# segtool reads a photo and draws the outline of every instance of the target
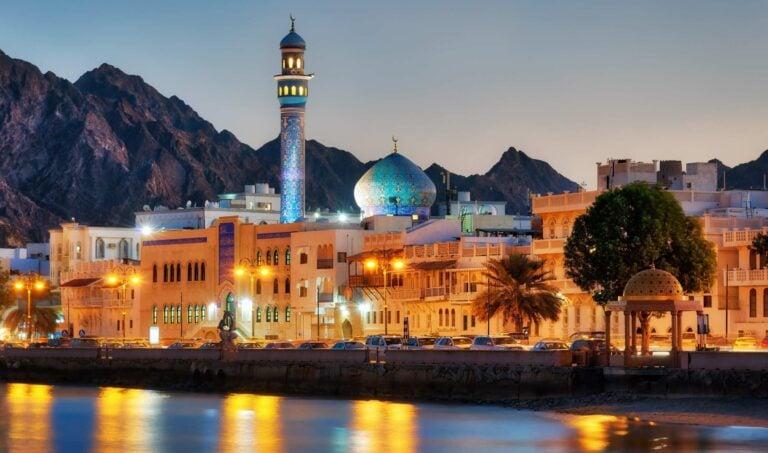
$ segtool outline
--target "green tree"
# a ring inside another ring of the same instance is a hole
[[[514,322],[515,328],[518,332],[522,330],[524,320],[538,324],[545,320],[556,321],[559,317],[562,300],[558,295],[558,289],[546,283],[553,278],[544,269],[544,262],[531,259],[524,255],[514,253],[501,259],[491,259],[486,262],[483,274],[486,288],[478,293],[472,303],[472,312],[482,321],[486,321],[498,313],[502,315],[505,322],[510,321]]]
[[[756,235],[749,249],[760,255],[761,261],[765,266],[766,260],[766,255],[768,255],[768,234],[761,233]]]
[[[45,336],[56,331],[58,313],[53,309],[49,307],[38,307],[33,304],[31,310],[33,335],[40,337]],[[25,303],[23,308],[19,307],[13,307],[7,311],[3,323],[6,328],[11,331],[22,330],[26,328],[26,318],[27,312]]]
[[[575,220],[572,233],[564,247],[566,273],[581,289],[591,293],[595,301],[602,305],[621,296],[625,284],[634,274],[651,266],[668,271],[677,277],[686,292],[699,292],[708,289],[714,279],[716,264],[714,248],[703,236],[701,227],[697,219],[686,217],[680,205],[671,193],[658,186],[651,186],[643,182],[636,182],[600,195],[586,213]]]

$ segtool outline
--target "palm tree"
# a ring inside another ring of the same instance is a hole
[[[532,260],[525,255],[513,253],[503,259],[490,259],[484,265],[483,275],[486,279],[486,289],[477,294],[472,303],[472,310],[479,320],[486,321],[500,312],[505,322],[513,321],[518,332],[522,330],[524,320],[537,324],[544,320],[558,321],[562,302],[557,289],[547,283],[551,278],[550,273],[544,270],[544,261]]]
[[[58,314],[55,310],[49,307],[41,307],[33,306],[31,312],[33,333],[36,333],[39,337],[56,331]],[[6,312],[3,324],[10,331],[22,330],[22,328],[26,329],[27,313],[26,308],[12,307]]]

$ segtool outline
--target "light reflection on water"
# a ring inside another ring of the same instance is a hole
[[[49,451],[142,452],[235,452],[256,451],[279,452],[304,451],[360,452],[475,451],[587,452],[616,451],[761,451],[768,442],[768,429],[721,427],[710,428],[680,425],[659,425],[606,415],[565,415],[520,411],[496,406],[417,404],[371,400],[334,400],[243,394],[214,395],[173,393],[108,387],[101,389],[24,384],[0,384],[0,451],[32,453]]]

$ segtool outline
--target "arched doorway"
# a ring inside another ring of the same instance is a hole
[[[226,304],[225,305],[225,310],[234,313],[234,297],[232,293],[228,293],[225,300]]]
[[[342,329],[343,337],[346,338],[352,338],[353,336],[353,330],[351,322],[347,319],[346,318],[342,324]]]

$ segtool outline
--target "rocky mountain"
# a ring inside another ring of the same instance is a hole
[[[718,187],[722,188],[724,178],[728,189],[763,189],[768,183],[768,150],[766,150],[755,160],[737,165],[731,168],[726,166],[717,160],[710,160],[718,163]]]
[[[234,135],[226,130],[218,131],[177,96],[165,97],[138,76],[128,75],[108,63],[88,72],[72,83],[49,72],[44,74],[34,65],[8,56],[0,50],[0,246],[17,246],[29,241],[47,241],[47,230],[65,219],[75,218],[83,224],[125,226],[133,225],[133,214],[144,205],[182,206],[189,200],[199,205],[206,200],[216,200],[219,193],[241,191],[245,183],[266,182],[279,188],[279,143],[276,138],[256,150],[238,141]],[[452,176],[452,185],[460,190],[470,190],[476,199],[508,200],[510,212],[526,212],[527,190],[541,193],[575,189],[576,185],[559,174],[546,163],[532,159],[524,153],[510,148],[496,165],[484,175]],[[307,177],[307,208],[355,209],[353,187],[357,180],[374,162],[362,163],[351,153],[308,140],[306,145]],[[441,167],[435,163],[426,170],[442,192]]]

